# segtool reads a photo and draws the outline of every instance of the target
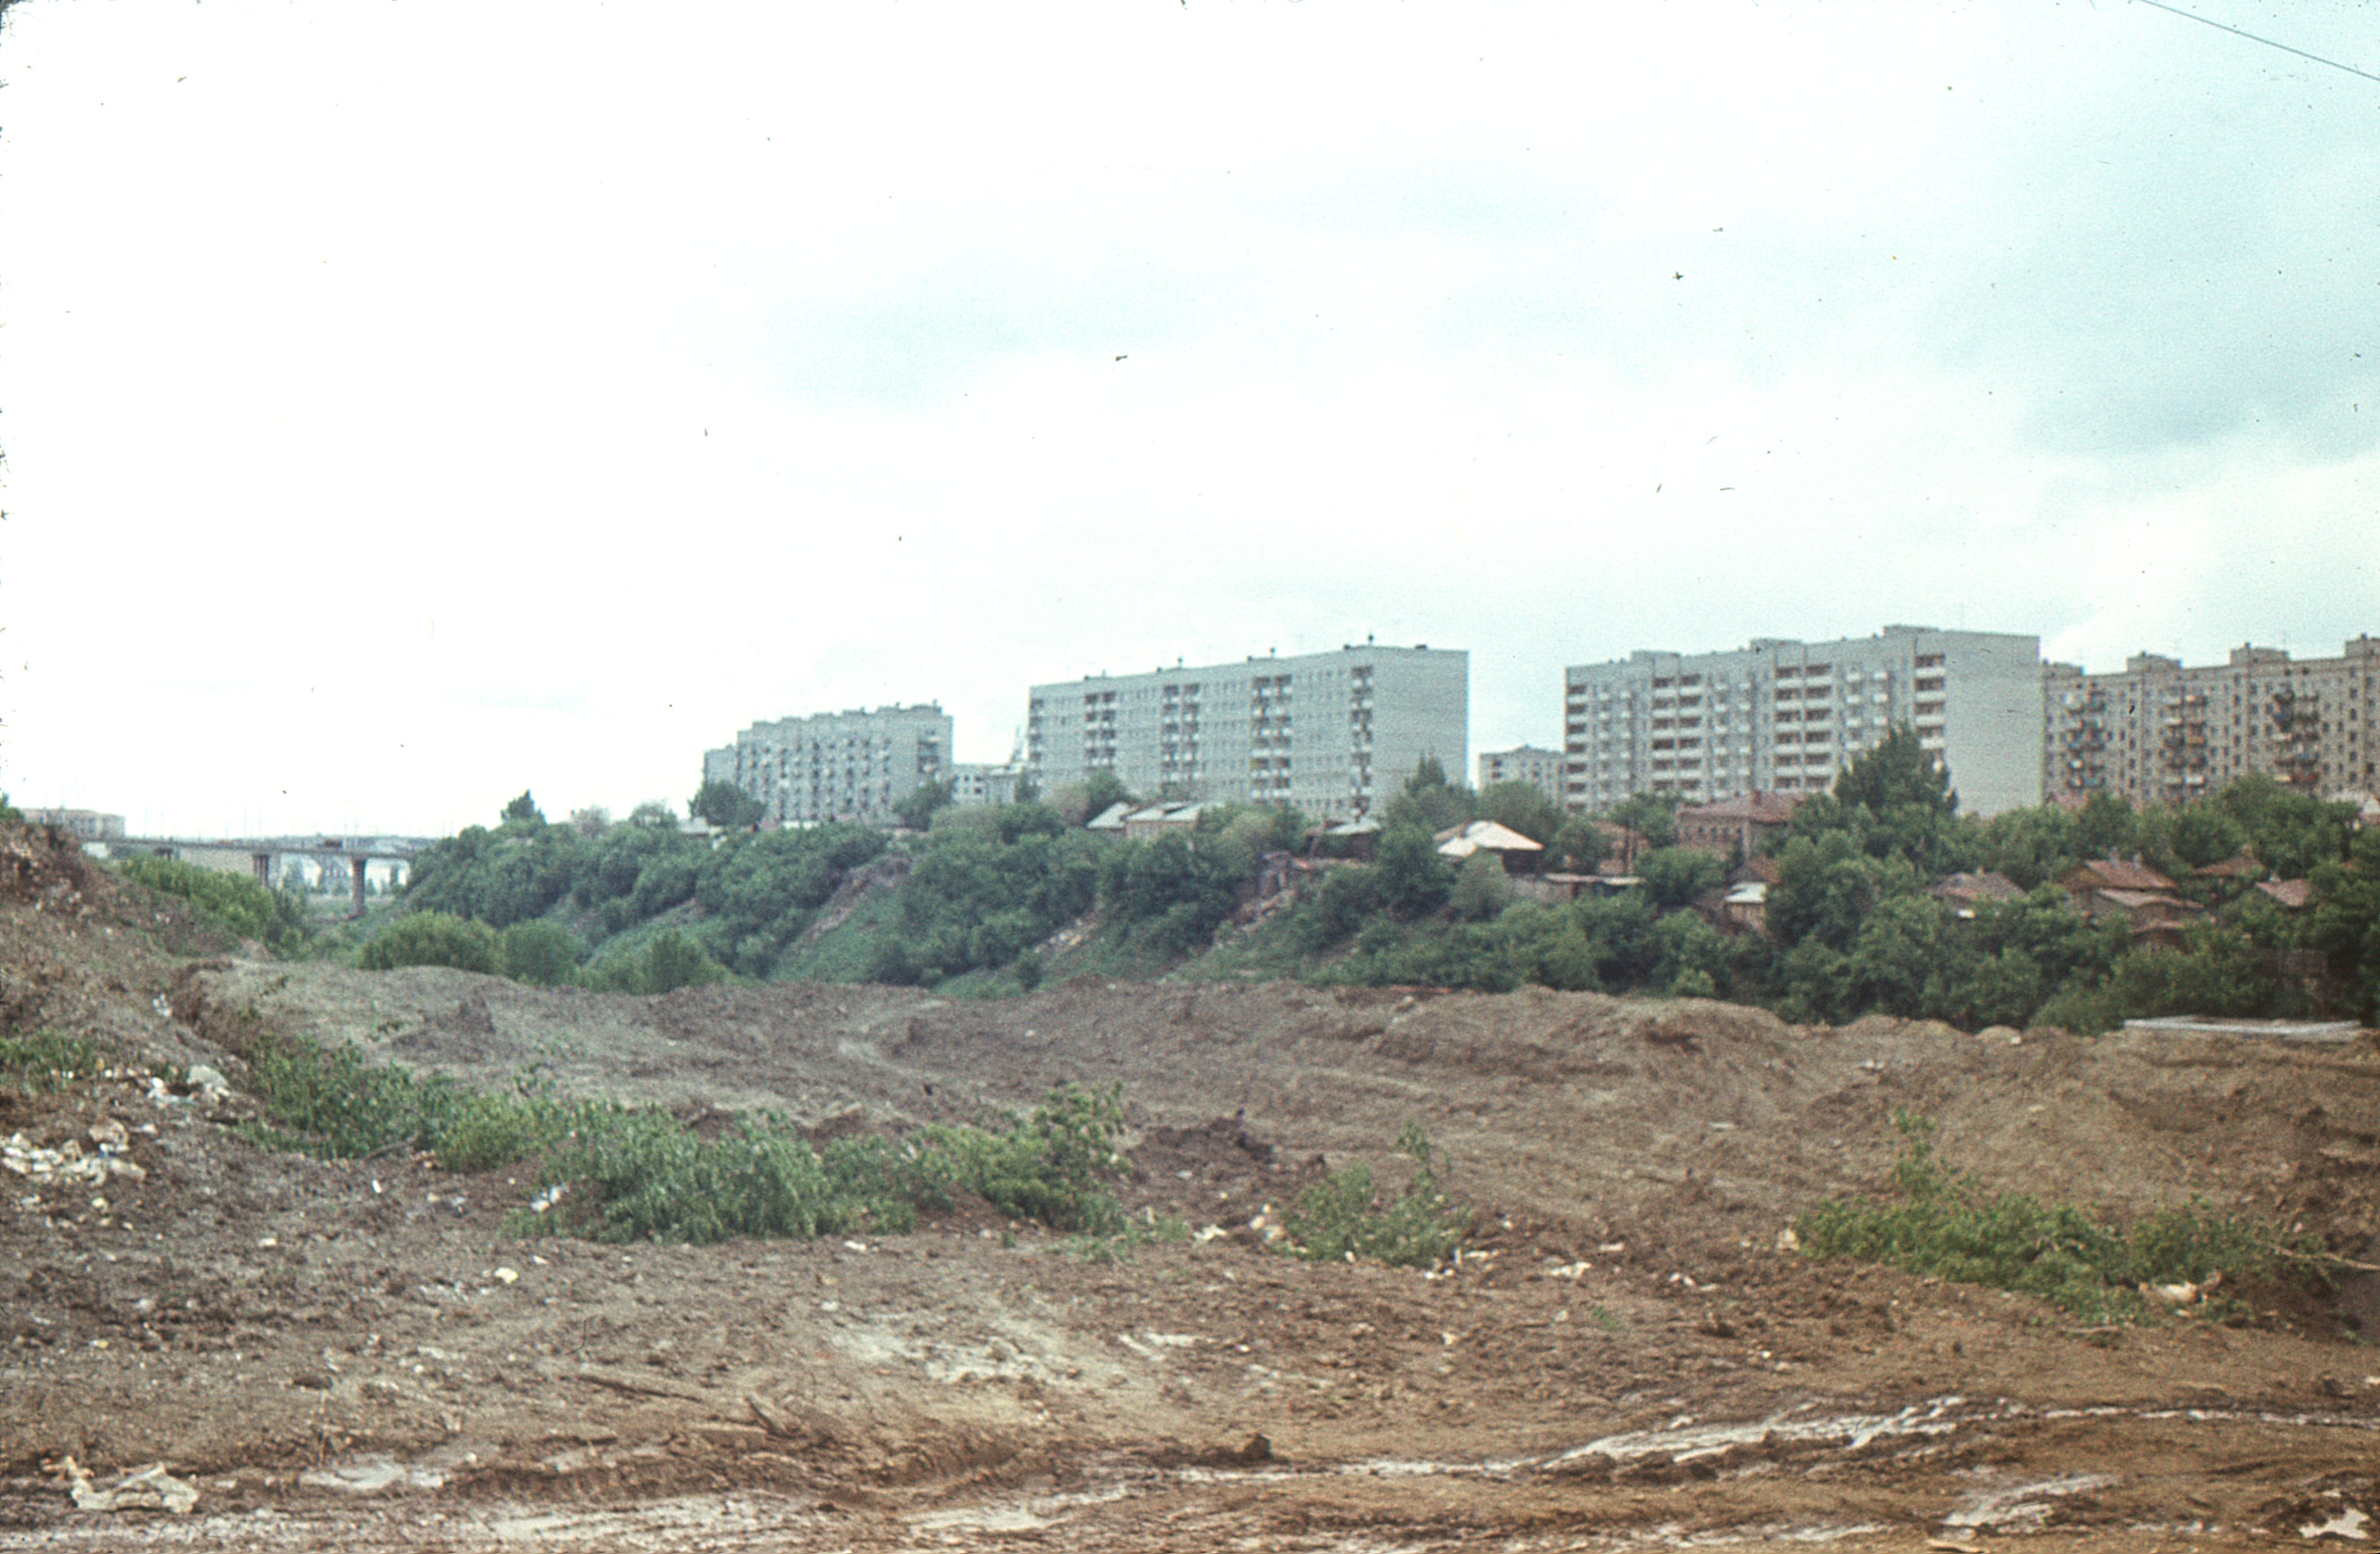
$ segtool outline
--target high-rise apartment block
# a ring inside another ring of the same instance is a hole
[[[2037,637],[1891,625],[1874,637],[1817,643],[1764,638],[1737,650],[1690,655],[1640,650],[1626,660],[1565,671],[1565,807],[1597,813],[1638,792],[1670,794],[1695,805],[1750,792],[1802,793],[1827,789],[1848,762],[1903,722],[1947,764],[1966,812],[1986,815],[2041,802],[2044,674]]]
[[[2374,790],[2380,777],[2380,642],[2366,635],[2347,642],[2338,658],[2293,661],[2284,650],[2242,646],[2224,664],[2187,668],[2177,659],[2144,652],[2131,658],[2123,671],[2092,674],[2072,664],[2050,664],[2046,674],[2044,783],[2051,795],[2080,795],[2101,790],[2138,802],[2181,802],[2216,791],[2241,775],[2260,771],[2317,796]]]
[[[1562,804],[1565,759],[1562,751],[1538,748],[1525,745],[1508,750],[1479,753],[1477,759],[1477,788],[1482,792],[1501,783],[1517,782],[1534,785],[1556,805]]]
[[[757,723],[738,734],[735,746],[705,752],[704,780],[730,782],[764,805],[764,820],[790,824],[811,824],[840,820],[888,825],[894,806],[925,783],[944,779],[952,759],[953,720],[935,703],[817,714]]]
[[[1031,687],[1026,729],[1026,764],[1045,792],[1107,769],[1137,794],[1289,804],[1321,817],[1356,817],[1394,794],[1425,757],[1434,757],[1454,776],[1467,765],[1468,654],[1461,650],[1366,645],[1328,652],[1119,676],[1101,675]]]

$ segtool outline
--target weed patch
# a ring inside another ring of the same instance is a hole
[[[1433,1267],[1458,1249],[1474,1219],[1472,1210],[1454,1202],[1444,1190],[1444,1161],[1418,1123],[1409,1123],[1399,1138],[1398,1149],[1416,1165],[1402,1195],[1378,1208],[1378,1191],[1369,1169],[1360,1163],[1340,1171],[1301,1193],[1296,1210],[1284,1218],[1289,1244],[1298,1256],[1314,1260],[1340,1260],[1354,1256],[1407,1267]]]
[[[1828,1200],[1796,1220],[1794,1230],[1803,1254],[1815,1258],[1848,1257],[1881,1263],[1915,1273],[2031,1293],[2090,1322],[2149,1321],[2156,1309],[2140,1293],[2143,1285],[2231,1286],[2243,1280],[2319,1281],[2318,1263],[2327,1253],[2318,1239],[2240,1217],[2217,1215],[2203,1204],[2161,1211],[2129,1227],[2109,1226],[2072,1205],[2047,1205],[2027,1194],[1987,1194],[1973,1173],[1952,1171],[1936,1156],[1932,1121],[1904,1112],[1895,1119],[1907,1142],[1892,1173],[1900,1196],[1896,1201]]]
[[[0,1038],[0,1087],[35,1092],[61,1090],[78,1079],[94,1076],[107,1065],[102,1050],[86,1038],[42,1029],[21,1038]]]
[[[607,1242],[647,1240],[704,1244],[739,1237],[803,1239],[860,1232],[905,1233],[921,1212],[950,1209],[960,1189],[976,1192],[1002,1213],[1086,1237],[1113,1237],[1129,1226],[1107,1184],[1124,1167],[1112,1141],[1122,1125],[1121,1091],[1059,1087],[1031,1113],[993,1129],[936,1125],[904,1140],[871,1135],[835,1140],[820,1152],[795,1123],[769,1113],[743,1119],[734,1135],[705,1140],[667,1111],[602,1101],[566,1102],[529,1078],[509,1095],[476,1091],[396,1065],[370,1065],[356,1049],[298,1038],[279,1040],[251,1054],[251,1079],[265,1115],[237,1129],[257,1145],[333,1159],[427,1150],[446,1170],[471,1173],[540,1156],[538,1209],[515,1216],[510,1228],[521,1234],[562,1233]]]

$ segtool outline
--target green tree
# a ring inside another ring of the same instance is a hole
[[[545,818],[535,803],[529,791],[525,789],[523,793],[506,804],[501,817],[504,823],[524,822],[540,826],[545,823]]]
[[[1982,823],[1977,838],[1977,862],[1984,868],[2000,872],[2021,888],[2029,891],[2063,877],[2079,860],[2075,814],[2052,804],[2005,811]]]
[[[1564,824],[1561,810],[1536,784],[1521,782],[1507,782],[1492,784],[1478,795],[1478,817],[1500,824],[1543,844],[1550,844]]]
[[[1634,831],[1644,837],[1648,849],[1670,846],[1675,841],[1675,813],[1680,802],[1675,795],[1636,794],[1612,807],[1604,818],[1609,821]]]
[[[1419,825],[1408,823],[1391,826],[1382,833],[1374,871],[1374,880],[1383,907],[1406,920],[1432,914],[1445,904],[1453,880],[1446,859],[1437,852],[1432,833]]]
[[[1086,819],[1094,819],[1117,804],[1135,802],[1135,796],[1111,769],[1100,768],[1092,771],[1083,783],[1083,800],[1086,809]]]
[[[929,830],[936,812],[952,806],[954,784],[948,781],[928,781],[921,783],[894,806],[894,814],[901,826],[913,831]]]
[[[1547,862],[1549,867],[1590,874],[1597,869],[1609,854],[1610,839],[1596,822],[1584,817],[1575,817],[1565,822],[1548,844]]]
[[[1500,858],[1483,848],[1463,861],[1451,892],[1449,905],[1459,921],[1482,922],[1497,919],[1514,900],[1514,889]]]
[[[765,816],[766,807],[760,800],[749,795],[733,782],[714,778],[705,781],[688,802],[689,816],[729,830],[740,830],[758,824]]]
[[[1436,756],[1425,756],[1384,811],[1383,821],[1388,827],[1415,826],[1432,835],[1477,819],[1476,798],[1468,787],[1451,782]]]
[[[2216,864],[2237,856],[2249,841],[2247,829],[2216,804],[2202,802],[2183,806],[2173,816],[2168,837],[2173,851],[2182,864],[2193,868]]]
[[[674,809],[669,804],[656,800],[650,800],[637,806],[629,814],[627,824],[650,831],[674,832],[680,828]]]
[[[2126,797],[2101,790],[2089,794],[2074,825],[2073,841],[2078,856],[2089,859],[2128,856],[2138,850],[2139,816]]]
[[[2266,773],[2252,773],[2234,781],[2216,797],[2217,806],[2243,828],[2257,856],[2282,878],[2308,878],[2318,866],[2345,858],[2354,815],[2354,806],[2320,800],[2289,788]]]
[[[2355,833],[2349,861],[2323,863],[2313,871],[2310,942],[2326,956],[2331,973],[2344,989],[2350,1013],[2366,1025],[2380,1025],[2380,828],[2368,827]]]
[[[1668,911],[1690,906],[1696,897],[1724,882],[1726,871],[1723,862],[1710,854],[1692,848],[1670,846],[1655,849],[1643,855],[1636,867],[1647,894],[1657,907]]]

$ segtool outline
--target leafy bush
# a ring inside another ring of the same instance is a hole
[[[19,1038],[0,1038],[0,1087],[37,1092],[59,1090],[79,1078],[92,1076],[107,1064],[100,1049],[87,1038],[42,1029]]]
[[[1427,1134],[1417,1123],[1408,1123],[1398,1141],[1398,1151],[1415,1160],[1415,1169],[1402,1194],[1384,1208],[1375,1208],[1378,1194],[1368,1168],[1359,1163],[1342,1170],[1302,1192],[1296,1210],[1284,1218],[1290,1245],[1297,1256],[1315,1260],[1334,1260],[1360,1257],[1404,1267],[1435,1267],[1459,1247],[1474,1219],[1473,1210],[1456,1204],[1444,1191],[1442,1157],[1434,1154]]]
[[[1111,1143],[1123,1124],[1120,1085],[1103,1092],[1068,1085],[1055,1088],[1029,1118],[1012,1118],[1003,1131],[940,1127],[926,1130],[927,1144],[952,1158],[956,1184],[978,1193],[1002,1213],[1073,1232],[1110,1233],[1123,1225],[1123,1208],[1103,1184],[1121,1172],[1123,1163]]]
[[[639,950],[625,951],[609,956],[587,969],[583,981],[599,990],[618,991],[654,997],[685,987],[705,985],[723,980],[728,974],[698,944],[674,928],[657,934]]]
[[[2046,1205],[2026,1194],[1988,1194],[1973,1173],[1954,1172],[1936,1158],[1932,1121],[1902,1111],[1895,1120],[1907,1142],[1892,1174],[1901,1198],[1890,1203],[1828,1200],[1797,1219],[1794,1228],[1803,1254],[1815,1258],[1854,1257],[1916,1273],[2031,1293],[2089,1321],[2143,1322],[2153,1315],[2140,1284],[2204,1283],[2216,1274],[2228,1283],[2242,1278],[2306,1277],[2325,1251],[2318,1238],[2288,1232],[2246,1219],[2216,1215],[2201,1204],[2158,1213],[2129,1228],[2107,1226],[2073,1206]]]
[[[415,965],[438,965],[487,974],[497,974],[503,964],[504,949],[495,930],[487,925],[440,912],[411,912],[398,917],[363,946],[359,960],[364,969],[385,970]]]
[[[563,986],[575,978],[581,949],[577,937],[559,924],[545,920],[517,923],[504,929],[501,937],[501,958],[504,974],[516,980],[548,987]]]

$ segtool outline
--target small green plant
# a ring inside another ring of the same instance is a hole
[[[1929,1119],[1900,1111],[1894,1119],[1906,1142],[1893,1172],[1898,1201],[1828,1200],[1797,1219],[1794,1229],[1803,1255],[1815,1258],[1853,1257],[1925,1275],[2033,1293],[2087,1321],[2146,1322],[2155,1310],[2140,1293],[2140,1286],[2234,1284],[2242,1278],[2316,1280],[2326,1251],[2318,1237],[2213,1211],[2203,1203],[2160,1211],[2129,1227],[2110,1226],[2071,1205],[2049,1205],[2023,1193],[1988,1194],[1973,1173],[1951,1170],[1935,1154],[1935,1125]]]
[[[1445,1163],[1418,1123],[1408,1123],[1399,1137],[1398,1151],[1415,1161],[1415,1169],[1402,1195],[1380,1208],[1373,1207],[1378,1196],[1370,1170],[1360,1163],[1343,1169],[1302,1192],[1296,1210],[1285,1217],[1288,1244],[1299,1256],[1315,1260],[1341,1260],[1354,1255],[1403,1267],[1433,1267],[1458,1250],[1475,1218],[1472,1209],[1457,1204],[1445,1193]]]
[[[42,1029],[19,1038],[0,1038],[0,1087],[36,1093],[62,1089],[78,1079],[91,1077],[107,1065],[102,1050],[87,1038]]]

